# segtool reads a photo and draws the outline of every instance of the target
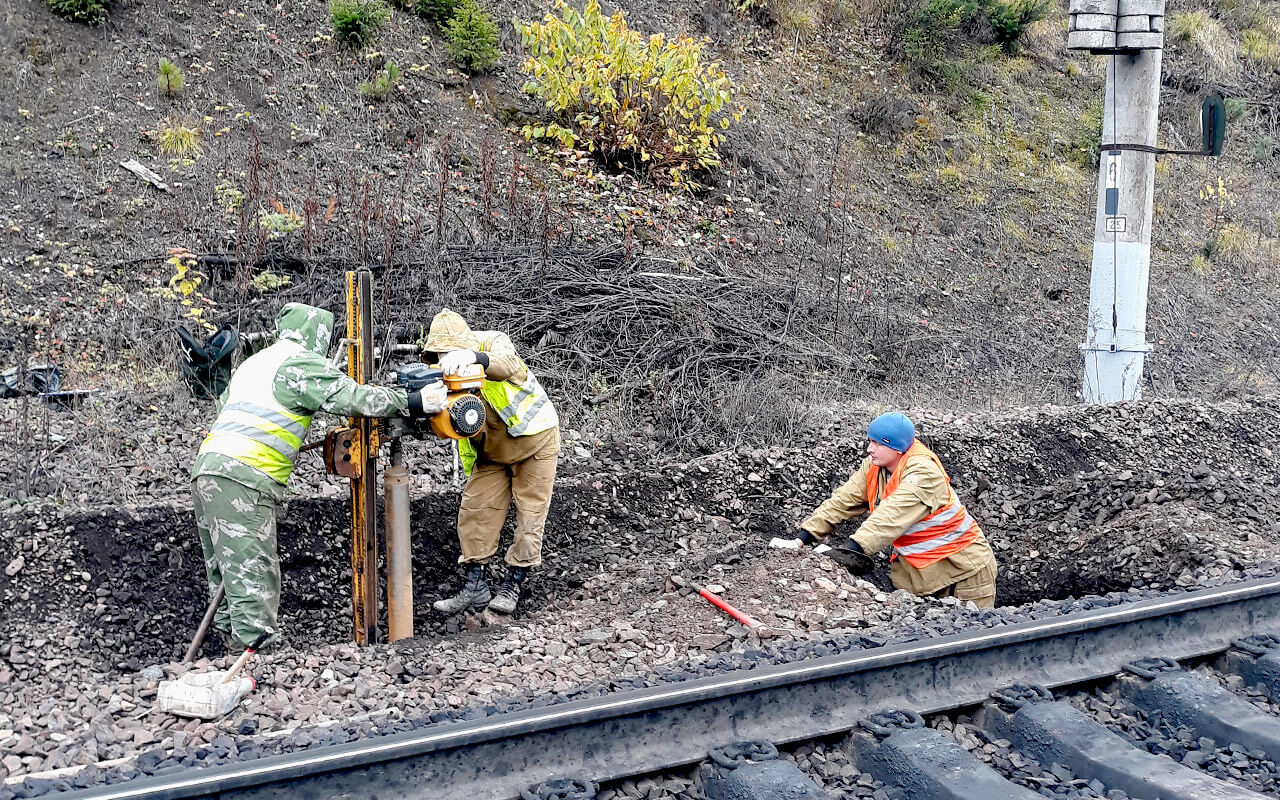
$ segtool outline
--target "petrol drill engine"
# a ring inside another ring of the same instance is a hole
[[[469,365],[454,375],[446,376],[441,368],[417,362],[396,368],[396,383],[411,392],[442,380],[448,390],[446,410],[420,420],[410,420],[410,434],[423,439],[428,432],[440,438],[463,439],[475,437],[484,427],[486,415],[485,405],[479,394],[484,382],[484,368],[479,365]]]

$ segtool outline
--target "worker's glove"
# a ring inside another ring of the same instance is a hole
[[[442,381],[438,380],[408,394],[410,416],[417,417],[430,416],[445,410],[448,404],[447,389]]]
[[[456,375],[463,367],[474,364],[477,360],[475,352],[470,350],[454,350],[446,353],[441,357],[439,365],[446,376]]]
[[[769,543],[769,547],[778,549],[793,550],[799,550],[802,546],[801,540],[797,538],[785,538],[773,537]]]
[[[862,548],[856,541],[851,539],[846,546],[832,548],[826,553],[830,558],[843,566],[851,573],[859,576],[869,574],[874,569],[874,563],[871,557],[864,552]]]

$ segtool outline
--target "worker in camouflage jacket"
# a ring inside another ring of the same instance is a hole
[[[508,335],[497,331],[472,331],[462,316],[446,308],[433,318],[424,347],[428,360],[436,361],[447,376],[475,363],[485,369],[481,395],[486,407],[486,423],[477,439],[458,441],[459,455],[468,478],[458,515],[457,530],[461,548],[460,563],[466,567],[465,585],[457,594],[432,604],[441,613],[456,614],[473,607],[507,615],[515,611],[529,570],[540,565],[544,526],[550,505],[561,441],[557,414],[545,390],[517,353]],[[508,510],[514,500],[517,519],[512,543],[505,553],[506,575],[497,592],[492,594],[485,577],[485,565],[495,555]]]
[[[244,361],[232,376],[230,384],[219,400],[219,413],[199,451],[192,472],[195,517],[211,594],[223,583],[226,592],[212,623],[230,647],[245,647],[265,632],[270,635],[263,647],[276,646],[279,634],[280,568],[276,539],[276,510],[315,413],[321,410],[344,416],[382,417],[430,415],[445,408],[446,390],[441,382],[410,393],[400,388],[360,385],[326,360],[334,323],[332,312],[293,302],[282,309],[276,321],[276,342]]]
[[[978,524],[960,502],[938,457],[915,437],[915,425],[902,413],[892,412],[879,416],[868,426],[868,454],[854,474],[801,523],[801,532],[793,539],[773,539],[770,546],[793,549],[812,544],[831,533],[838,524],[858,516],[867,515],[844,548],[823,549],[854,572],[867,573],[872,567],[870,555],[890,548],[892,585],[918,595],[949,596],[984,607],[994,606],[997,566],[994,555]]]

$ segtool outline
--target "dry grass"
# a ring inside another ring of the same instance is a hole
[[[274,4],[245,6],[245,17],[224,17],[192,3],[188,29],[226,27],[224,38],[199,38],[213,72],[192,74],[171,114],[209,113],[200,145],[207,151],[186,192],[162,198],[167,214],[133,213],[120,185],[104,202],[101,223],[80,204],[60,222],[92,247],[94,263],[147,255],[171,241],[205,253],[220,248],[250,279],[224,274],[213,297],[242,329],[260,329],[274,304],[285,299],[341,304],[318,264],[384,265],[378,294],[403,320],[420,325],[452,291],[495,328],[511,329],[541,301],[543,280],[555,284],[562,266],[554,263],[556,230],[572,231],[582,248],[629,240],[600,227],[620,207],[659,210],[635,216],[635,251],[653,259],[642,270],[677,274],[669,282],[684,289],[732,278],[773,280],[789,301],[778,315],[747,306],[735,314],[792,343],[798,331],[838,353],[893,367],[886,382],[830,379],[825,398],[892,396],[894,404],[938,398],[980,403],[1072,400],[1078,384],[1078,344],[1087,296],[1103,61],[1099,58],[1062,59],[1061,34],[1046,23],[1033,27],[1032,54],[990,81],[967,78],[966,95],[915,92],[887,65],[880,41],[859,35],[867,20],[852,20],[858,58],[841,73],[812,51],[812,63],[839,76],[829,85],[778,65],[789,60],[727,50],[728,66],[756,79],[751,100],[762,110],[734,145],[724,184],[733,204],[708,195],[666,214],[679,198],[621,188],[626,183],[554,172],[489,121],[488,96],[468,107],[469,88],[431,89],[425,118],[417,100],[444,65],[437,34],[406,13],[379,32],[380,48],[397,56],[410,102],[365,103],[355,89],[377,63],[334,46],[321,20],[272,16]],[[534,369],[555,377],[556,400],[571,424],[625,407],[635,429],[673,409],[694,409],[711,435],[788,436],[792,412],[779,402],[775,421],[753,387],[779,398],[792,378],[802,403],[808,366],[793,368],[783,348],[765,351],[759,374],[651,382],[642,362],[672,339],[659,325],[652,342],[638,335],[609,352],[571,317],[513,331]],[[1233,269],[1200,256],[1209,280],[1196,279],[1186,267],[1214,229],[1191,199],[1170,200],[1156,256],[1173,274],[1165,286],[1153,282],[1151,302],[1173,337],[1208,320],[1231,332],[1243,297],[1268,324],[1280,316],[1275,301],[1257,285],[1237,284]],[[118,56],[94,62],[90,89],[68,87],[59,109],[44,118],[34,77],[10,76],[17,106],[36,110],[31,142],[15,144],[15,159],[37,154],[65,128],[87,143],[93,131],[79,119],[86,95],[116,91],[156,97],[157,41],[132,36],[140,7],[125,5],[109,42]],[[524,295],[489,308],[493,268],[469,270],[436,260],[437,251],[473,249],[496,240],[534,250]],[[1169,367],[1204,379],[1178,387],[1190,392],[1219,381],[1222,365],[1250,360],[1224,335],[1205,347],[1160,350]],[[148,306],[96,334],[120,349],[141,336],[143,363],[158,360],[180,308],[163,317]],[[16,177],[13,204],[37,209],[47,185],[79,184],[82,159],[36,159],[42,172]],[[777,0],[796,6],[796,17],[780,20],[780,40],[819,21],[813,41],[828,42],[827,9],[843,8],[830,0]],[[22,257],[59,233],[33,215],[8,212],[0,222]],[[1207,14],[1183,25],[1176,58],[1205,78],[1189,53],[1224,27]],[[122,141],[155,124],[157,112],[133,110],[108,123],[103,140]],[[580,401],[591,370],[609,387],[634,378],[636,386],[589,410]],[[293,281],[265,301],[250,280],[266,268]],[[1264,134],[1260,111],[1232,128],[1232,141],[1251,144]],[[1273,172],[1251,166],[1257,178],[1256,201],[1273,214]],[[487,190],[478,140],[492,135],[496,176]],[[1160,181],[1184,189],[1200,184],[1199,161]],[[645,332],[645,322],[624,306],[609,319],[615,328]],[[494,77],[495,96],[518,92],[511,69]],[[1171,86],[1165,92],[1171,110],[1199,102]],[[860,109],[856,128],[844,111],[862,98],[885,98]],[[956,147],[957,130],[983,159],[974,164]],[[408,278],[432,280],[411,298],[399,293]],[[1225,31],[1266,30],[1233,14]],[[66,75],[75,65],[34,34]],[[128,384],[126,372],[94,367],[91,374]],[[695,214],[709,223],[695,242],[686,233]],[[849,162],[832,172],[827,162],[838,147]],[[273,199],[295,214],[271,221]],[[704,346],[718,354],[724,338],[708,335]],[[106,156],[87,173],[115,171]],[[1037,100],[1049,102],[1053,113],[1029,112]],[[622,356],[630,359],[611,372],[600,365]],[[1237,213],[1250,237],[1254,242],[1254,220]],[[604,284],[629,274],[607,268]],[[274,83],[263,87],[262,67],[270,66]],[[905,137],[903,162],[889,163]],[[259,161],[254,128],[264,132]],[[1231,40],[1225,52],[1244,65]],[[295,65],[299,51],[316,54]]]
[[[774,10],[780,28],[794,39],[796,43],[809,41],[817,32],[821,24],[820,9],[817,4],[809,0],[776,0]]]
[[[1218,79],[1235,79],[1240,73],[1239,53],[1236,42],[1223,24],[1204,9],[1172,14],[1168,24],[1167,37],[1186,46],[1210,71],[1212,76]]]
[[[1242,32],[1240,40],[1242,53],[1251,61],[1274,65],[1280,65],[1280,44],[1277,44],[1277,37],[1273,32],[1255,28],[1251,28]]]
[[[201,133],[199,129],[187,126],[180,123],[170,122],[161,127],[159,133],[159,146],[162,153],[177,157],[194,157],[199,155],[201,151],[200,143]]]

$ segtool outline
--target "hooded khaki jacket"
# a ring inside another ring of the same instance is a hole
[[[890,470],[880,470],[880,480],[876,492],[877,504],[852,537],[869,555],[886,549],[913,524],[949,503],[949,485],[945,475],[929,458],[915,458],[905,465],[899,487],[887,497],[882,496]],[[984,535],[979,534],[976,540],[966,548],[922,569],[915,569],[902,558],[892,560],[891,577],[894,585],[918,595],[932,594],[972,576],[996,562]],[[825,537],[840,523],[868,512],[867,485],[872,460],[867,456],[856,472],[810,515],[800,526],[817,537]]]

